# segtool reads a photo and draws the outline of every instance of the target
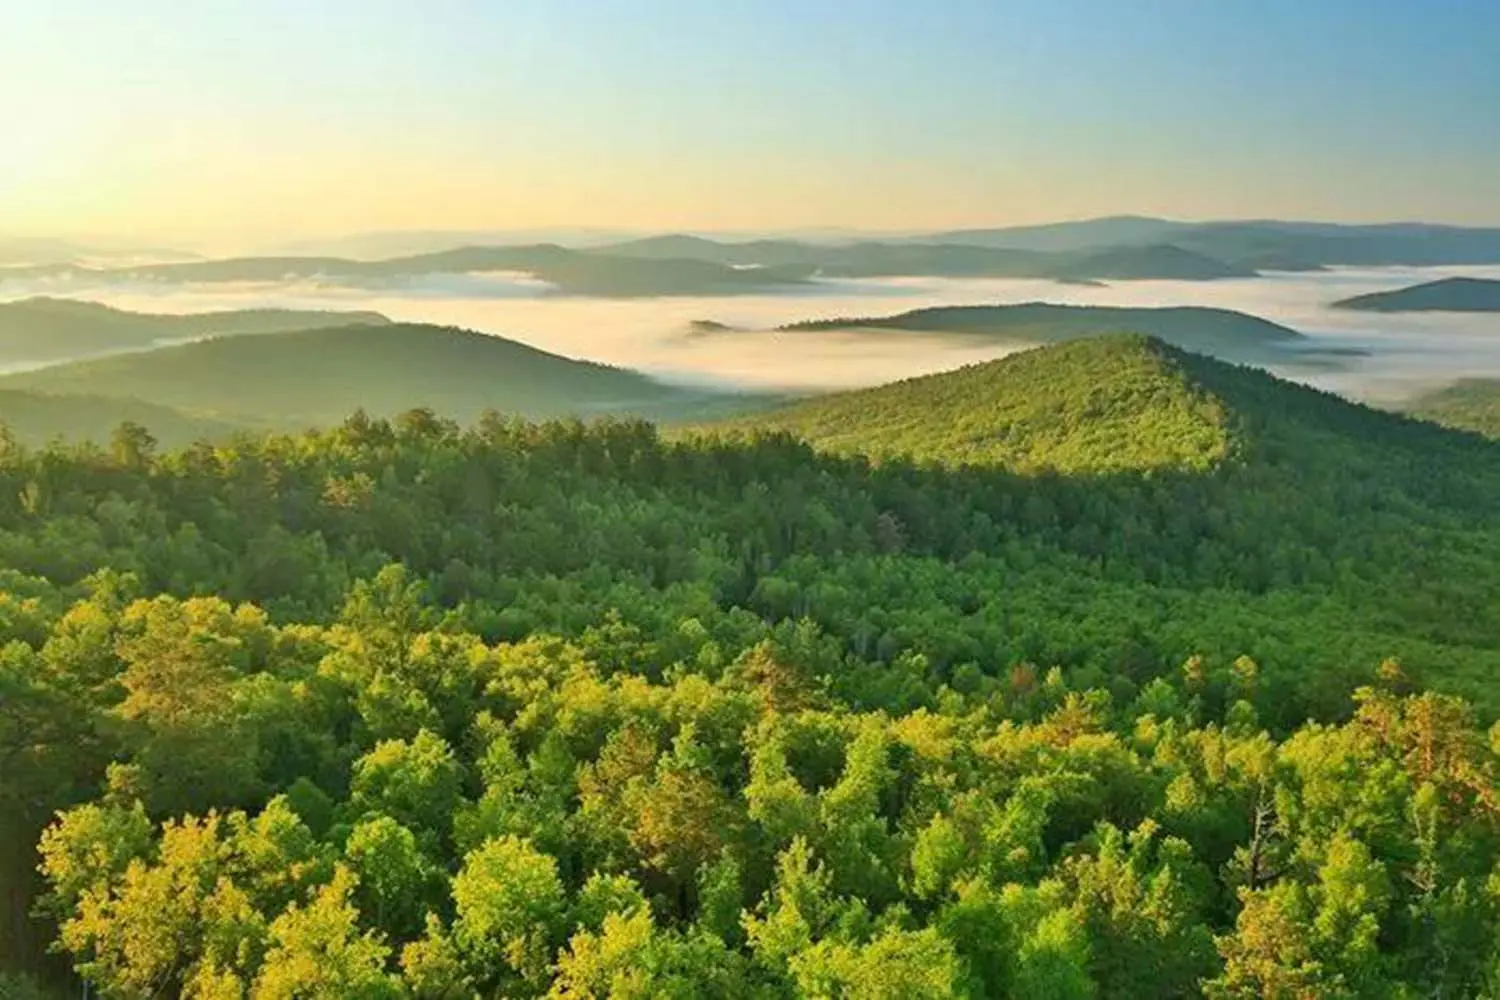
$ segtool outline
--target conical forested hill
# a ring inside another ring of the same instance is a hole
[[[1500,668],[1500,638],[1492,622],[1500,587],[1500,446],[1475,436],[1352,403],[1339,397],[1172,348],[1148,337],[1120,336],[1047,347],[959,371],[811,401],[725,427],[791,433],[827,453],[868,457],[901,486],[894,495],[916,497],[930,479],[942,481],[951,513],[904,500],[902,520],[958,519],[963,511],[982,511],[985,524],[1082,559],[1105,577],[1159,588],[1256,594],[1283,606],[1289,631],[1279,640],[1298,646],[1328,626],[1310,624],[1311,608],[1344,617],[1352,645],[1374,639],[1392,651],[1431,641],[1419,654],[1429,666],[1472,690],[1491,687]],[[1278,626],[1273,614],[1244,639],[1262,647]],[[1337,666],[1323,657],[1303,661],[1311,674],[1330,674]]]
[[[950,372],[820,397],[726,425],[733,428],[789,432],[826,451],[885,459],[898,457],[946,466],[997,466],[1024,473],[1098,474],[1134,470],[1209,470],[1232,458],[1274,464],[1290,461],[1316,468],[1351,462],[1357,453],[1399,469],[1421,454],[1428,465],[1473,452],[1476,442],[1433,426],[1377,410],[1246,367],[1232,365],[1186,351],[1145,335],[1112,335],[1048,346]]]
[[[1184,366],[1186,355],[1143,335],[1087,339],[1016,354],[1004,359],[870,389],[822,397],[745,421],[745,426],[789,431],[824,449],[879,458],[901,456],[948,465],[977,464],[1000,465],[1019,470],[1099,471],[1167,467],[1205,468],[1226,456],[1231,445],[1227,416],[1219,401],[1196,385]]]

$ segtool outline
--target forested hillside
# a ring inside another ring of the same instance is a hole
[[[34,447],[45,445],[57,439],[73,443],[110,441],[115,430],[124,422],[148,428],[153,437],[162,444],[180,447],[202,440],[222,440],[251,427],[211,417],[193,416],[178,410],[133,399],[83,395],[60,395],[12,389],[0,389],[0,424],[18,443]]]
[[[202,337],[270,333],[313,328],[328,328],[344,325],[378,325],[390,322],[378,313],[271,309],[257,309],[177,315],[131,312],[85,301],[39,297],[0,303],[0,365],[51,362],[116,351],[148,348],[161,342]]]
[[[71,363],[0,378],[0,388],[140,400],[243,424],[292,430],[336,424],[358,408],[383,417],[426,405],[468,422],[488,409],[535,418],[616,413],[660,418],[744,407],[747,397],[672,387],[631,371],[560,357],[502,338],[451,328],[412,324],[306,330],[256,338],[226,337],[108,358]]]
[[[1415,415],[1453,428],[1473,431],[1494,438],[1500,438],[1500,378],[1467,378],[1448,386],[1421,394],[1408,404],[1407,409]]]
[[[663,439],[646,423],[520,424],[487,417],[465,430],[418,410],[388,422],[358,415],[332,431],[159,452],[138,428],[123,427],[103,449],[6,449],[0,457],[0,699],[0,857],[8,906],[0,940],[0,989],[79,988],[67,968],[109,997],[1224,997],[1476,997],[1500,990],[1500,801],[1496,730],[1500,650],[1488,619],[1500,595],[1500,450],[1479,438],[1377,412],[1137,337],[1051,347],[985,367],[830,402],[864,411],[878,462],[763,431]],[[943,453],[959,405],[1016,430],[991,452]],[[925,409],[935,429],[899,458],[881,411]]]
[[[1128,245],[1102,244],[1061,252],[963,245],[960,239],[898,242],[862,241],[839,245],[814,244],[792,240],[763,240],[729,243],[682,235],[664,235],[604,247],[600,252],[610,257],[655,260],[694,259],[739,266],[797,266],[826,277],[866,277],[929,275],[1050,278],[1060,280],[1202,280],[1254,276],[1256,271],[1166,244]]]
[[[1231,443],[1224,406],[1190,381],[1182,357],[1158,342],[1136,335],[1077,341],[1052,349],[1023,351],[1005,359],[871,389],[821,396],[785,409],[744,418],[739,426],[790,432],[825,449],[879,459],[902,456],[951,465],[974,464],[1000,465],[1022,471],[1102,472],[1121,469],[1208,468],[1228,455]]]

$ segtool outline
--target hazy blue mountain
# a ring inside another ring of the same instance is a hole
[[[0,266],[17,266],[67,264],[90,260],[129,259],[184,260],[192,259],[198,255],[182,250],[154,247],[134,247],[126,245],[98,245],[66,239],[39,237],[0,237]]]
[[[749,266],[796,267],[828,277],[870,277],[908,275],[993,276],[1043,277],[1054,260],[1047,256],[1025,252],[961,246],[867,241],[838,245],[824,245],[788,240],[760,240],[740,243],[722,242],[695,236],[667,235],[599,248],[599,254],[652,259],[698,259],[742,267]]]
[[[1173,237],[1175,245],[1234,263],[1277,258],[1307,264],[1365,266],[1425,266],[1500,263],[1500,230],[1417,224],[1368,225],[1364,226],[1270,221],[1201,224]]]
[[[293,241],[263,248],[268,256],[333,256],[371,261],[430,253],[465,246],[518,246],[545,243],[580,248],[631,238],[636,234],[624,230],[600,227],[550,227],[546,228],[458,230],[402,230],[359,233]]]
[[[1152,279],[1204,280],[1255,275],[1253,268],[1233,266],[1207,256],[1167,244],[1117,246],[1062,252],[964,245],[950,242],[860,242],[837,246],[817,245],[786,240],[725,243],[693,236],[667,235],[599,248],[599,253],[653,259],[693,258],[732,265],[797,266],[826,277],[935,276],[1045,278],[1067,281]]]
[[[664,234],[603,244],[566,247],[553,242],[458,246],[375,260],[323,255],[249,257],[89,269],[58,262],[0,271],[0,279],[85,274],[95,278],[115,275],[136,280],[199,282],[323,279],[368,285],[439,273],[515,271],[551,283],[560,293],[616,297],[764,292],[817,277],[838,278],[921,276],[1049,278],[1066,281],[1158,279],[1191,280],[1252,276],[1262,269],[1313,270],[1333,265],[1440,265],[1500,263],[1500,230],[1409,224],[1360,226],[1270,221],[1193,223],[1124,216],[1044,226],[954,231],[904,238],[864,239],[842,242],[797,238],[729,240],[690,234]]]
[[[1427,311],[1478,312],[1500,312],[1500,280],[1460,277],[1453,277],[1390,291],[1371,293],[1347,298],[1334,303],[1336,308],[1385,312]]]
[[[1313,357],[1312,342],[1296,330],[1250,315],[1229,310],[1199,307],[1144,308],[1079,306],[1044,303],[1010,305],[945,307],[926,308],[890,316],[869,318],[850,317],[794,323],[781,328],[785,332],[812,333],[860,329],[923,332],[981,338],[1006,343],[1047,344],[1120,332],[1149,334],[1175,346],[1229,360],[1257,363],[1280,362]]]
[[[794,241],[749,241],[743,242],[721,241],[693,235],[674,233],[657,235],[602,245],[593,249],[598,253],[611,256],[656,259],[686,259],[709,260],[725,263],[764,263],[756,257],[762,256],[752,248],[780,243],[801,250],[805,245]]]
[[[923,241],[1046,251],[1072,251],[1111,246],[1167,243],[1235,265],[1258,269],[1303,270],[1325,265],[1438,265],[1500,263],[1500,228],[1475,228],[1417,223],[1358,225],[1269,220],[1183,222],[1128,216],[1038,226],[941,232],[917,238]]]
[[[948,243],[1043,252],[1066,252],[1120,245],[1154,243],[1175,238],[1177,233],[1194,225],[1158,218],[1125,215],[1094,219],[1025,226],[957,230],[934,233],[919,238],[925,242]]]
[[[581,252],[548,243],[522,246],[467,247],[378,261],[363,261],[333,257],[245,257],[211,261],[133,267],[93,273],[143,280],[170,282],[274,281],[296,279],[323,279],[378,283],[402,278],[444,273],[518,272],[552,284],[562,293],[619,297],[667,295],[730,294],[765,290],[806,280],[809,268],[796,267],[741,268],[706,260],[634,258]]]
[[[1152,279],[1175,280],[1211,280],[1236,277],[1253,277],[1257,272],[1252,268],[1232,265],[1212,257],[1169,244],[1156,244],[1142,247],[1118,247],[1072,255],[1048,268],[1047,275],[1062,280],[1131,280]]]

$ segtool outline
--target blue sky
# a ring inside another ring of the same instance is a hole
[[[800,0],[358,1],[56,0],[9,11],[0,40],[0,117],[11,133],[0,154],[0,225],[24,231],[282,232],[302,234],[387,228],[605,225],[644,228],[768,228],[823,225],[905,228],[1014,223],[1132,211],[1187,217],[1272,216],[1355,220],[1418,219],[1500,224],[1500,4],[1482,0],[986,0]]]

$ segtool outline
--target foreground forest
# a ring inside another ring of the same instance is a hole
[[[359,414],[332,431],[158,450],[145,428],[124,424],[106,447],[5,448],[0,457],[0,869],[4,914],[0,996],[78,995],[77,975],[107,997],[1367,997],[1500,996],[1499,650],[1489,617],[1500,591],[1500,447],[1135,338],[1079,342],[669,440],[644,422],[518,424],[489,415],[465,429],[419,409],[387,422]]]

